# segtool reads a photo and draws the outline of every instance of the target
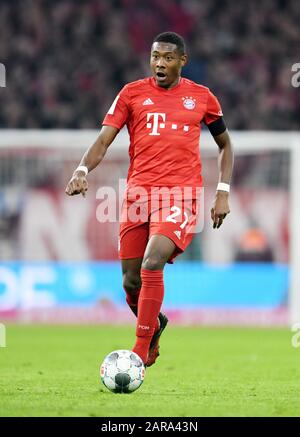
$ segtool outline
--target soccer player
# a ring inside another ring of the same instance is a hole
[[[88,188],[87,176],[102,160],[108,148],[120,130],[126,125],[130,136],[130,165],[120,227],[120,240],[119,255],[122,263],[123,283],[127,303],[137,317],[136,340],[133,349],[147,366],[152,366],[159,354],[159,339],[169,320],[160,312],[164,294],[163,270],[166,263],[171,263],[178,254],[183,252],[191,241],[193,233],[189,231],[195,222],[195,189],[202,186],[199,140],[202,122],[207,126],[219,148],[218,166],[219,176],[215,199],[210,213],[214,228],[219,228],[229,211],[228,197],[233,164],[233,154],[230,139],[219,102],[209,89],[181,76],[182,67],[188,62],[183,37],[173,32],[164,32],[154,39],[151,50],[150,64],[152,76],[127,84],[116,97],[105,117],[98,139],[86,152],[66,188],[67,195],[85,194]],[[147,209],[155,188],[179,189],[192,188],[190,207],[185,208],[184,197],[176,201],[176,194],[166,207],[159,199],[155,209]],[[147,211],[141,220],[130,216],[131,209],[138,198],[140,210]],[[147,196],[135,196],[141,186]],[[161,214],[154,219],[155,211]]]

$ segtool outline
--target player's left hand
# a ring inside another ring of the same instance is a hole
[[[213,228],[218,228],[222,225],[224,218],[225,220],[226,215],[230,213],[229,205],[228,201],[229,193],[228,193],[224,191],[217,191],[214,203],[212,208],[211,209],[211,218],[213,222]]]

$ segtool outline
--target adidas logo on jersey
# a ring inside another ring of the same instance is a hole
[[[147,99],[143,102],[143,106],[149,105],[153,105],[154,104],[152,100],[149,98]]]
[[[181,237],[181,231],[174,231],[174,233],[177,237],[179,240]]]

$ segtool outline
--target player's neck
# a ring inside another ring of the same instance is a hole
[[[170,90],[175,87],[180,83],[181,77],[182,76],[177,76],[179,77],[175,79],[177,80],[175,80],[170,84],[166,86],[160,85],[155,81],[157,86],[160,88],[168,90]]]

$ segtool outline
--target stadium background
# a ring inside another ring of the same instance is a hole
[[[300,88],[292,86],[292,65],[299,62],[299,33],[300,9],[297,0],[226,1],[210,0],[91,0],[87,1],[53,0],[1,0],[0,5],[0,62],[6,67],[6,87],[0,87],[0,391],[0,416],[33,416],[109,416],[294,415],[299,416],[299,332],[291,333],[288,322],[300,320],[299,236],[298,177],[300,170],[299,143]],[[230,199],[231,213],[219,230],[212,230],[209,213],[217,181],[217,148],[208,132],[203,130],[201,141],[205,187],[205,227],[183,256],[165,270],[166,285],[164,307],[171,321],[162,339],[162,353],[157,364],[149,370],[142,388],[126,399],[99,388],[98,366],[104,356],[113,349],[131,348],[134,336],[134,318],[125,305],[120,264],[117,258],[118,223],[98,223],[96,213],[99,203],[96,192],[102,186],[114,187],[119,194],[119,182],[126,178],[128,138],[123,130],[110,148],[102,165],[89,175],[90,188],[87,197],[66,197],[64,189],[83,152],[97,137],[102,119],[120,88],[126,83],[148,75],[149,51],[153,36],[165,30],[177,31],[185,37],[191,60],[182,74],[209,87],[220,100],[233,139],[236,156]]]
[[[259,15],[254,2],[248,2],[246,15],[243,3],[208,1],[138,1],[134,0],[104,1],[27,1],[1,2],[0,24],[1,30],[0,50],[1,60],[7,71],[7,87],[1,88],[0,209],[0,312],[2,317],[17,320],[75,321],[82,314],[82,321],[100,322],[133,320],[124,305],[120,268],[117,258],[117,241],[118,223],[98,223],[95,212],[97,207],[96,191],[101,185],[118,187],[119,179],[126,177],[128,161],[126,152],[128,143],[124,134],[110,150],[102,166],[90,175],[90,190],[86,200],[65,197],[64,188],[83,151],[95,140],[102,119],[119,89],[127,82],[148,75],[149,48],[154,35],[165,29],[176,30],[186,38],[190,61],[183,75],[210,87],[221,102],[230,131],[295,130],[299,128],[300,95],[291,85],[291,65],[297,61],[299,9],[296,1],[261,1]],[[271,136],[266,142],[266,150],[259,154],[239,153],[236,159],[231,198],[232,213],[219,231],[212,230],[209,213],[217,178],[216,149],[207,147],[204,135],[203,166],[206,193],[205,197],[206,223],[203,232],[196,236],[190,248],[166,272],[166,288],[165,309],[171,311],[175,320],[185,322],[286,324],[289,283],[289,179],[290,155],[287,150],[270,150]],[[68,133],[56,129],[69,129]]]

